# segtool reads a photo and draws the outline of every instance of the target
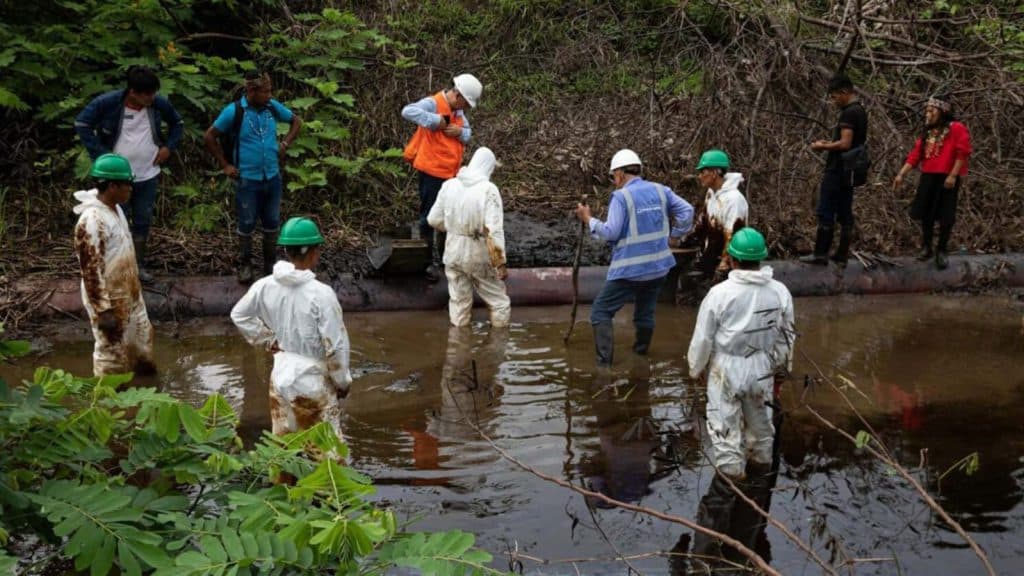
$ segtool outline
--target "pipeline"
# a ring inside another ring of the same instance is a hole
[[[769,261],[776,279],[784,283],[795,297],[847,294],[880,294],[913,293],[997,286],[1024,287],[1024,253],[994,255],[952,256],[947,270],[937,270],[932,262],[921,263],[911,258],[892,258],[893,265],[884,265],[867,270],[858,262],[852,260],[842,273],[833,266],[821,267],[790,261]],[[145,300],[151,317],[165,319],[227,314],[246,289],[232,277],[159,278],[154,286],[145,288]],[[348,275],[331,282],[345,311],[431,310],[444,308],[448,302],[445,282],[431,284],[418,277],[380,278],[354,278]],[[535,306],[569,304],[572,300],[571,268],[551,268],[509,269],[508,292],[513,306]],[[52,292],[45,306],[39,306],[39,315],[82,313],[79,281],[68,279],[52,283],[46,288]],[[584,267],[579,270],[579,297],[581,302],[591,303],[604,284],[607,267]],[[13,291],[16,297],[32,289],[27,284]],[[666,286],[677,286],[674,272]],[[662,296],[673,297],[673,290],[665,289]]]

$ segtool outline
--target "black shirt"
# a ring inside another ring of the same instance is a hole
[[[866,142],[868,120],[867,113],[859,101],[854,101],[841,108],[836,125],[833,132],[833,141],[841,140],[841,129],[853,129],[853,136],[850,150],[862,145]],[[842,169],[841,155],[844,152],[836,151],[829,151],[826,160],[826,170]]]

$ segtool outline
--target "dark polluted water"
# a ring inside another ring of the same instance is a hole
[[[468,418],[509,455],[538,471],[643,507],[693,519],[704,496],[713,511],[715,476],[704,455],[710,444],[695,416],[703,412],[701,390],[687,377],[684,357],[697,310],[664,306],[658,310],[655,340],[649,358],[633,357],[629,307],[616,318],[616,366],[611,374],[595,375],[589,324],[577,325],[568,349],[561,343],[569,314],[567,307],[516,309],[508,332],[492,334],[482,322],[469,331],[449,331],[443,311],[346,314],[356,379],[343,422],[355,467],[376,479],[378,497],[421,530],[460,529],[474,532],[502,569],[517,559],[526,574],[627,574],[628,566],[612,559],[620,552],[643,574],[684,574],[688,564],[677,554],[695,551],[691,529],[631,511],[611,509],[530,474],[504,458],[464,420]],[[1005,297],[893,296],[797,300],[797,360],[782,393],[786,414],[779,441],[780,468],[769,511],[824,558],[842,564],[841,574],[984,574],[981,563],[957,534],[942,523],[900,476],[824,426],[803,404],[854,435],[867,427],[830,386],[810,381],[821,371],[840,387],[892,452],[983,547],[999,574],[1024,574],[1024,317],[1021,304]],[[267,387],[270,357],[245,345],[228,321],[209,320],[157,325],[158,386],[197,405],[211,392],[224,394],[242,416],[243,435],[252,439],[270,426]],[[84,326],[56,325],[42,356],[2,368],[6,378],[29,378],[36,363],[89,374],[91,346]],[[770,526],[754,545],[782,575],[819,574],[823,571],[778,530]],[[969,477],[956,463],[975,452],[981,467]]]

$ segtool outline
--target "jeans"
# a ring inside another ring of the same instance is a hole
[[[428,236],[433,236],[433,230],[427,222],[427,217],[436,200],[441,187],[446,179],[437,177],[421,172],[419,172],[419,181],[418,188],[420,203],[419,225],[421,238],[426,240]]]
[[[159,181],[159,176],[150,179],[132,184],[132,193],[130,199],[120,206],[129,221],[132,237],[148,238]]]
[[[591,324],[612,323],[615,314],[628,302],[634,301],[634,325],[639,328],[646,328],[653,329],[655,325],[655,311],[657,299],[666,277],[662,277],[651,280],[640,281],[626,280],[610,280],[606,281],[600,293],[593,303],[591,313]]]
[[[841,168],[825,170],[820,187],[820,196],[817,210],[818,222],[820,226],[832,228],[838,219],[838,223],[843,226],[852,226],[854,221],[852,209],[853,197],[853,187],[848,179],[849,175],[844,176],[844,172]]]
[[[238,234],[244,236],[250,236],[255,230],[257,215],[260,220],[263,232],[276,232],[280,226],[280,209],[282,193],[282,183],[280,174],[266,180],[257,180],[240,178],[236,185],[236,210],[238,222]]]

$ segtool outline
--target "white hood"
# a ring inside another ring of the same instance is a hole
[[[481,147],[474,154],[469,164],[459,170],[457,177],[463,186],[467,188],[479,183],[489,181],[496,165],[496,158],[492,151],[486,147]]]
[[[729,272],[729,279],[741,283],[763,285],[768,284],[773,278],[773,269],[769,266],[764,266],[758,270],[747,270],[735,269]]]
[[[102,201],[98,199],[98,189],[82,190],[74,192],[74,198],[80,202],[73,209],[73,213],[81,215],[88,207],[107,207]]]
[[[739,185],[743,183],[745,180],[742,174],[737,172],[729,172],[724,175],[724,181],[722,187],[718,192],[719,194],[730,191],[737,190],[738,192]]]
[[[314,280],[316,276],[311,270],[297,270],[291,262],[283,261],[277,261],[273,268],[273,277],[279,283],[285,286],[298,286]]]

